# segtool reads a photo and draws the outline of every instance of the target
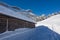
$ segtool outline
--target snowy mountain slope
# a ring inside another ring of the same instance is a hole
[[[41,25],[48,26],[48,28],[60,34],[60,14],[53,16],[45,20],[38,22],[37,21],[36,27],[41,26]]]
[[[60,35],[51,30],[47,27],[45,26],[40,26],[38,27],[37,27],[25,32],[16,34],[16,35],[11,36],[0,39],[1,40],[60,40]]]

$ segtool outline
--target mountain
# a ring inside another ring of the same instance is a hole
[[[36,21],[37,15],[36,15],[31,11],[33,10],[28,9],[27,10],[23,10],[18,13],[20,13],[30,18],[35,21]]]

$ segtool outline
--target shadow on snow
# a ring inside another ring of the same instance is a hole
[[[48,28],[49,27],[43,26],[39,26],[39,27],[31,29],[32,30],[19,34],[18,34],[14,36],[8,37],[2,40],[60,40],[60,35],[57,33]]]

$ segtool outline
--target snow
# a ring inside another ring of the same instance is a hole
[[[37,22],[36,27],[43,25],[48,27],[50,29],[58,33],[59,35],[60,33],[60,14],[53,16],[45,20]]]
[[[30,30],[25,31],[14,35],[14,34],[11,36],[5,37],[1,39],[0,40],[60,40],[60,35],[53,31],[48,28],[49,27],[44,26],[41,26],[34,28]]]
[[[35,21],[30,18],[26,16],[21,14],[22,13],[16,12],[4,6],[0,5],[0,13],[10,16],[15,17],[21,19],[32,22],[36,23],[35,22]]]
[[[14,31],[7,31],[1,34],[0,35],[0,39],[10,36],[15,35],[19,33],[25,32],[26,31],[31,29],[29,28],[19,28],[21,29],[17,29]]]

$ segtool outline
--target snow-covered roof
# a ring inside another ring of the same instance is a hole
[[[3,5],[0,5],[0,13],[10,16],[20,19],[24,20],[35,23],[35,21],[25,15],[23,15],[19,12],[14,12],[16,11],[12,10],[9,8]]]

